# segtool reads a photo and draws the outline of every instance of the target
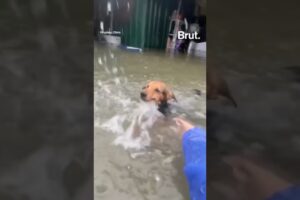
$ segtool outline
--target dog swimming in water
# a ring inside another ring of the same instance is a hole
[[[155,102],[155,103],[158,107],[158,109],[162,114],[167,115],[168,115],[170,111],[169,107],[171,102],[177,101],[175,96],[173,92],[167,84],[162,81],[149,81],[147,85],[143,87],[141,92],[140,95],[141,99],[147,102]]]

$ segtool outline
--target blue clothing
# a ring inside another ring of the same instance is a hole
[[[184,172],[188,182],[190,195],[190,200],[206,200],[206,130],[199,128],[193,128],[184,133],[182,143],[185,163],[184,168]],[[300,200],[300,185],[296,186],[292,186],[282,191],[276,193],[271,196],[266,200]]]
[[[300,198],[300,187],[298,186],[292,186],[280,192],[276,193],[266,200],[299,200]]]
[[[206,200],[206,130],[201,128],[196,127],[191,129],[184,133],[182,142],[184,158],[185,162],[184,167],[184,172],[188,182],[190,195],[190,200]]]

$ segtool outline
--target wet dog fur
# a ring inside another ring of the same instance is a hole
[[[170,108],[169,110],[170,102],[175,101],[177,101],[175,96],[173,92],[169,86],[165,83],[162,81],[150,81],[143,87],[141,92],[140,95],[141,99],[147,102],[151,102],[151,101],[155,102],[158,107],[158,109],[162,114],[167,115],[170,113]]]

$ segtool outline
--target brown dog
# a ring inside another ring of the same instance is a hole
[[[236,102],[232,96],[226,82],[215,68],[211,67],[208,67],[207,70],[207,99],[210,100],[214,100],[221,96],[226,98],[230,100],[233,104],[236,108],[237,107],[237,103]]]
[[[141,99],[148,102],[152,101],[156,103],[158,106],[158,110],[164,114],[166,115],[168,112],[169,102],[173,100],[174,101],[176,101],[176,98],[174,94],[171,90],[169,86],[167,86],[164,82],[160,81],[150,81],[147,85],[142,88],[142,92],[140,93]]]

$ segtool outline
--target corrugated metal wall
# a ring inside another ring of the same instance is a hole
[[[161,49],[165,48],[169,25],[169,18],[172,13],[177,7],[177,1],[173,0],[134,0],[134,11],[131,17],[130,23],[123,27],[122,44],[141,48],[152,48]]]

